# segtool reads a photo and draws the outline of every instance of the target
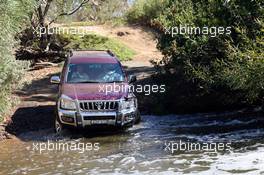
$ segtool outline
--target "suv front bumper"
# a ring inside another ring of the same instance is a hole
[[[92,112],[94,111],[84,112],[85,111],[78,112],[74,110],[68,110],[58,109],[58,116],[61,123],[65,125],[70,125],[76,127],[84,127],[88,126],[99,125],[121,126],[132,126],[135,120],[136,114],[137,114],[136,109],[132,109],[121,111],[112,111],[110,112],[98,111]]]

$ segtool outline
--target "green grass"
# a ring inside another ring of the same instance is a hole
[[[94,21],[84,21],[82,22],[73,22],[65,23],[61,24],[61,27],[69,27],[84,26],[91,26],[99,24],[98,23]]]
[[[66,46],[66,49],[83,49],[81,50],[88,49],[99,49],[110,50],[120,59],[118,60],[124,61],[131,60],[134,56],[136,52],[119,41],[118,40],[106,37],[93,34],[83,35],[85,36],[75,35],[60,35],[60,39],[70,43]]]

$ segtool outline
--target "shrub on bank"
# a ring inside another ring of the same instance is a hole
[[[161,94],[155,97],[164,103],[159,103],[155,109],[159,109],[159,111],[176,112],[187,112],[208,111],[239,108],[258,105],[262,105],[264,101],[264,79],[262,78],[264,73],[264,41],[264,18],[263,2],[258,0],[248,1],[241,0],[227,1],[222,0],[218,1],[186,0],[168,0],[163,9],[153,16],[148,16],[148,10],[145,8],[139,8],[136,3],[132,8],[133,14],[140,14],[135,16],[134,21],[140,20],[145,16],[150,17],[149,24],[159,32],[158,43],[159,50],[163,53],[164,57],[161,64],[157,63],[159,74],[155,78],[159,83],[166,84],[167,90],[165,95]],[[201,28],[205,27],[220,27],[229,28],[231,32],[228,34],[218,34],[212,37],[208,34],[190,34],[186,33],[173,35],[166,31],[174,27],[179,27],[184,25]],[[145,2],[139,6],[144,7],[151,5],[144,1],[136,1],[139,2]],[[157,2],[160,6],[165,4]],[[159,5],[151,6],[152,9]]]
[[[0,95],[0,121],[3,120],[3,116],[4,114],[14,101],[11,97],[11,90],[15,87],[17,88],[18,83],[21,77],[21,74],[23,69],[23,65],[19,63],[15,60],[14,53],[14,47],[16,43],[14,36],[19,30],[22,24],[26,22],[24,20],[26,15],[29,11],[33,5],[32,0],[3,0],[0,4],[0,36],[0,90],[1,88]]]
[[[125,16],[126,16],[128,22],[131,23],[135,23],[144,24],[142,25],[150,24],[151,20],[156,18],[164,11],[167,4],[168,4],[168,0],[136,0],[133,4],[131,8],[127,11]]]

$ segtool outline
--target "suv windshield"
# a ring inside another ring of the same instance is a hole
[[[68,68],[67,79],[67,83],[102,83],[119,82],[123,82],[124,80],[124,76],[121,68],[119,64],[117,63],[86,63],[84,64],[70,64]]]

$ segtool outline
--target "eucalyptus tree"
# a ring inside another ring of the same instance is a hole
[[[37,4],[34,10],[31,14],[31,22],[32,26],[36,32],[36,29],[40,31],[41,33],[39,40],[40,40],[40,44],[39,45],[41,50],[43,51],[47,50],[48,42],[49,44],[48,31],[48,26],[65,16],[70,16],[74,14],[85,6],[89,4],[93,6],[97,6],[98,5],[96,1],[94,0],[37,0]]]

